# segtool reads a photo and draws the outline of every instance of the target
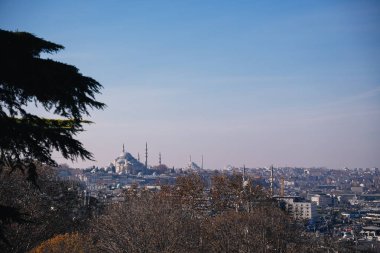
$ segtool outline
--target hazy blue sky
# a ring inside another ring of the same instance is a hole
[[[149,164],[158,164],[158,152],[162,153],[163,162],[170,166],[183,167],[191,155],[198,162],[204,153],[206,168],[221,168],[228,164],[253,167],[273,165],[278,166],[327,166],[332,168],[380,166],[380,1],[193,1],[33,1],[1,0],[0,5],[0,28],[10,30],[27,31],[45,39],[64,45],[66,50],[48,57],[77,66],[82,73],[98,80],[105,87],[98,99],[109,105],[106,110],[92,113],[94,122],[79,138],[95,156],[97,162],[80,162],[75,166],[106,165],[119,154],[123,143],[132,155],[143,154],[146,140],[149,146]]]

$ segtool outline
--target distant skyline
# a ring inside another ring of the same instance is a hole
[[[123,143],[128,152],[135,156],[144,154],[146,141],[149,149],[149,164],[157,165],[160,151],[164,165],[179,167],[186,166],[190,154],[195,162],[200,164],[203,153],[205,168],[216,169],[229,165],[253,167],[276,166],[323,166],[331,168],[380,167],[380,1],[195,1],[32,1],[4,0],[0,2],[0,29],[30,32],[39,37],[65,46],[65,50],[53,55],[44,56],[76,66],[84,75],[93,77],[105,87],[97,99],[107,104],[105,111],[93,111],[89,119],[96,123],[86,127],[86,131],[78,136],[88,150],[93,152],[96,161],[79,161],[72,166],[83,167],[94,165],[103,166],[108,164],[121,152]],[[66,162],[57,156],[59,163]]]

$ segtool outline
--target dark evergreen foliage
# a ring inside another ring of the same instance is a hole
[[[34,162],[37,161],[51,165],[57,165],[50,153],[55,150],[61,153],[64,158],[74,160],[78,158],[85,159],[92,159],[92,154],[84,148],[81,142],[74,138],[77,133],[83,131],[83,124],[91,122],[83,120],[83,116],[89,116],[89,109],[102,109],[106,106],[94,98],[99,92],[102,86],[94,79],[82,75],[76,67],[49,59],[40,58],[41,53],[54,53],[64,48],[63,46],[47,41],[25,32],[15,32],[0,30],[0,173],[3,168],[8,167],[12,169],[19,168],[28,172],[29,179],[34,180],[36,176]],[[56,115],[60,119],[46,119],[28,112],[26,107],[32,103]]]

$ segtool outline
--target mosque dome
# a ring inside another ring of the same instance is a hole
[[[121,159],[126,158],[128,154],[126,151],[124,152],[122,152],[119,156],[118,158]]]
[[[136,175],[137,175],[140,171],[142,176],[143,175],[147,173],[147,169],[139,160],[132,156],[132,154],[127,152],[126,151],[123,144],[123,148],[121,154],[117,157],[116,157],[114,161],[115,165],[115,172],[118,173],[122,171],[126,173],[128,173]]]
[[[122,158],[126,159],[128,154],[129,153],[125,151],[125,147],[123,143],[123,146],[122,151],[118,158],[121,159]]]
[[[125,164],[125,162],[126,164],[125,159],[121,158],[122,159],[118,159],[117,162],[119,164]]]

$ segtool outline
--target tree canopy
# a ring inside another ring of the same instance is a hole
[[[82,143],[75,138],[77,133],[83,131],[83,124],[90,123],[83,118],[90,115],[89,109],[103,109],[106,105],[96,100],[95,95],[99,93],[102,87],[95,79],[82,75],[76,67],[49,59],[41,58],[41,53],[54,53],[65,48],[62,46],[45,40],[26,32],[16,32],[0,30],[0,155],[0,173],[3,167],[26,169],[30,173],[29,177],[33,177],[34,165],[35,161],[51,165],[57,165],[52,156],[52,151],[58,151],[66,159],[76,160],[77,158],[86,159],[93,159],[92,154],[83,147]],[[48,119],[34,114],[27,110],[33,104],[56,115],[56,119]]]

